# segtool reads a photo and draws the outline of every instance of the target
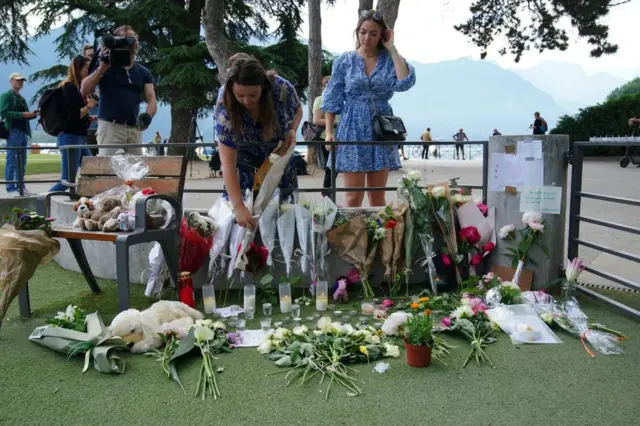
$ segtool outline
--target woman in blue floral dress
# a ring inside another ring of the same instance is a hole
[[[381,14],[376,11],[367,11],[362,14],[355,31],[357,50],[345,53],[334,61],[333,66],[332,77],[324,93],[324,102],[322,108],[326,113],[326,141],[373,141],[373,116],[378,115],[393,115],[389,101],[395,92],[409,90],[415,83],[415,70],[399,54],[394,45],[394,32],[386,26]],[[390,170],[396,170],[401,167],[397,146],[379,146],[372,143],[361,145],[338,146],[336,152],[336,170],[342,174],[346,187],[382,187],[386,186]],[[364,197],[363,191],[346,192],[345,199],[347,207],[360,207]],[[368,192],[369,205],[374,206],[382,206],[386,204],[384,191]],[[338,113],[341,117],[334,135],[333,122]]]
[[[296,143],[296,133],[302,117],[302,109],[294,86],[286,80],[277,76],[268,76],[262,65],[253,57],[236,60],[231,67],[224,91],[223,102],[217,109],[215,130],[219,149],[226,195],[234,207],[236,220],[240,226],[253,228],[257,223],[243,202],[244,190],[253,188],[255,173],[282,140],[288,146]],[[297,176],[292,158],[281,180],[280,188],[287,189],[297,188]]]

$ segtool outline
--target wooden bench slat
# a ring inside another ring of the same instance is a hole
[[[117,236],[125,233],[107,233],[99,231],[87,231],[68,225],[69,226],[61,225],[52,227],[52,236],[56,238],[61,238],[76,239],[111,242],[115,242]]]
[[[123,185],[123,181],[116,177],[96,177],[80,176],[78,179],[77,193],[81,196],[91,197],[121,185]],[[138,181],[134,181],[133,185],[141,189],[151,187],[158,195],[168,195],[178,198],[180,193],[180,188],[181,180],[178,178],[149,178]]]
[[[145,157],[141,158],[150,169],[149,177],[180,177],[181,175],[184,158],[179,156],[169,156],[165,157]],[[105,157],[93,156],[91,157],[83,157],[82,164],[80,170],[80,175],[87,176],[93,175],[98,176],[116,176],[112,169],[110,161],[111,157]]]

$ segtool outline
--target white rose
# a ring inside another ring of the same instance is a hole
[[[542,214],[538,212],[527,212],[523,214],[522,219],[522,223],[525,225],[529,225],[532,223],[538,223],[538,224],[542,222]]]
[[[370,343],[375,344],[377,345],[381,343],[381,340],[379,336],[377,335],[372,335],[370,341]]]
[[[281,327],[277,329],[276,328],[274,335],[273,334],[274,339],[281,340],[283,340],[289,335],[290,331],[286,329]]]
[[[324,334],[322,331],[318,330],[314,330],[313,333],[316,337],[318,337]]]
[[[259,353],[263,354],[267,354],[271,352],[273,348],[272,344],[270,340],[271,339],[265,339],[258,347],[257,349]]]
[[[281,159],[281,156],[277,154],[273,153],[269,155],[269,160],[271,164],[275,164],[277,161]]]
[[[441,198],[445,196],[446,194],[446,190],[444,187],[440,186],[436,186],[431,189],[431,195],[435,198]]]
[[[419,170],[411,170],[406,176],[408,180],[415,182],[420,182],[422,178],[421,173]]]
[[[327,316],[325,316],[319,319],[317,323],[317,328],[322,331],[326,333],[331,324],[331,318]]]
[[[461,299],[461,305],[469,305],[470,303],[470,298],[466,297],[465,297]]]
[[[333,334],[338,335],[340,334],[342,329],[342,325],[338,322],[334,322],[330,324],[328,331],[329,332]]]
[[[399,358],[400,354],[399,348],[397,345],[393,345],[385,342],[384,347],[384,352],[387,357]]]
[[[509,287],[515,289],[520,290],[519,286],[513,282],[506,281],[501,284],[502,287]]]
[[[210,328],[215,329],[225,329],[226,331],[226,324],[221,321],[216,321],[216,322],[211,324],[210,327]]]
[[[213,323],[214,322],[210,319],[206,319],[202,320],[202,325],[205,326],[211,326]]]
[[[321,207],[319,206],[314,208],[312,213],[314,217],[320,217],[324,216],[324,209]]]
[[[463,204],[469,201],[470,200],[470,196],[463,195],[459,193],[456,194],[452,196],[452,201],[456,204]]]
[[[354,332],[355,331],[353,327],[349,324],[346,324],[341,327],[341,334],[348,336],[352,335]]]
[[[308,330],[307,326],[303,325],[301,325],[293,328],[293,334],[297,336],[305,336],[308,331]]]
[[[502,227],[499,231],[499,238],[503,240],[507,238],[508,238],[511,233],[515,232],[515,227],[513,224],[509,224]]]

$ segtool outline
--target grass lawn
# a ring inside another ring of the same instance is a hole
[[[72,302],[90,312],[99,309],[107,325],[116,313],[115,283],[102,280],[103,294],[92,295],[81,276],[51,265],[39,269],[30,285],[34,319],[19,320],[16,300],[12,306],[0,332],[0,363],[1,367],[0,406],[4,407],[0,422],[8,424],[189,424],[342,425],[448,424],[463,425],[637,425],[640,414],[638,399],[640,340],[638,324],[587,298],[580,299],[583,309],[592,319],[629,334],[624,355],[589,357],[577,338],[562,332],[557,333],[564,343],[555,345],[514,346],[504,334],[498,334],[499,341],[487,350],[497,369],[471,364],[464,370],[461,365],[469,349],[469,342],[453,337],[446,338],[457,345],[449,359],[449,367],[437,365],[421,370],[406,366],[403,352],[400,359],[390,361],[391,370],[383,374],[372,373],[373,366],[360,365],[358,377],[366,382],[363,396],[351,398],[334,386],[328,403],[324,401],[325,386],[306,385],[284,388],[284,376],[264,376],[279,369],[253,349],[239,349],[219,357],[217,364],[226,368],[217,378],[223,399],[203,401],[193,396],[200,364],[197,358],[179,366],[187,396],[164,376],[159,365],[151,358],[123,353],[128,368],[123,375],[102,375],[92,368],[82,375],[82,357],[70,359],[27,341],[28,335],[48,317]],[[148,306],[141,286],[136,286],[132,291],[132,303],[140,309]],[[627,294],[623,296],[637,299],[637,295]]]
[[[57,154],[36,154],[32,155],[28,155],[25,175],[32,175],[50,173],[60,173],[61,167],[61,157]],[[0,157],[0,168],[4,169],[6,161],[6,155],[2,154]]]

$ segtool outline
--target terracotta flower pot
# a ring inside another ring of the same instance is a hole
[[[431,360],[431,347],[427,346],[417,346],[409,344],[405,339],[404,344],[406,351],[407,365],[417,368],[425,368],[430,366]]]

